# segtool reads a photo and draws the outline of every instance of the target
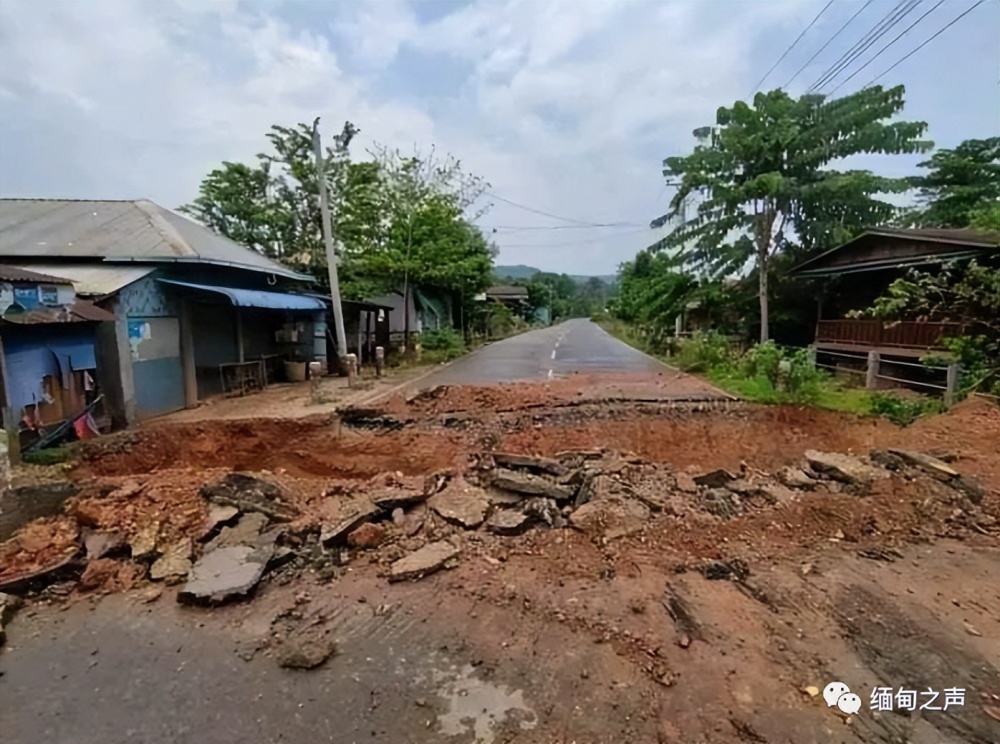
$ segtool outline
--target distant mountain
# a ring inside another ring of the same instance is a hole
[[[541,272],[535,267],[519,264],[517,265],[498,265],[494,267],[494,275],[499,279],[508,279],[524,280],[532,278],[536,274]]]
[[[494,275],[499,280],[527,280],[532,278],[536,274],[541,273],[541,269],[521,264],[516,265],[498,265],[494,267]],[[610,275],[599,275],[596,277],[608,284],[614,283],[617,279],[617,275],[612,274]],[[588,275],[569,275],[576,281],[582,284],[592,277]]]

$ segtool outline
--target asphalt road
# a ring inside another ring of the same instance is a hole
[[[660,373],[674,370],[612,336],[596,324],[586,319],[573,319],[548,328],[531,331],[490,344],[421,380],[418,387],[425,389],[439,385],[484,385],[512,382],[546,381],[577,373]]]

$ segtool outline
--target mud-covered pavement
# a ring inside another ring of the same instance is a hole
[[[662,373],[636,372],[482,388],[441,388],[335,416],[154,426],[96,444],[71,474],[80,491],[61,516],[29,525],[0,549],[0,581],[28,599],[9,625],[0,661],[0,727],[9,742],[228,741],[542,742],[995,742],[1000,730],[1000,552],[1000,413],[995,405],[972,401],[904,430],[882,421],[789,407],[758,407],[725,401],[681,402],[647,392],[665,384]],[[190,569],[213,552],[243,545],[267,563],[258,584],[218,605],[190,590]],[[872,711],[868,698],[875,687],[964,690],[964,703],[941,710]],[[863,699],[861,712],[849,716],[823,702],[822,690],[841,680]],[[448,558],[403,576],[401,561],[444,544]],[[123,539],[101,558],[84,557],[96,534]],[[179,568],[170,568],[179,546],[191,546]],[[231,479],[233,470],[249,474],[264,486]]]

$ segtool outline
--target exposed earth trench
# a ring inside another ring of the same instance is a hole
[[[655,400],[636,402],[553,394],[550,386],[530,384],[513,389],[452,387],[334,416],[154,425],[96,442],[70,474],[78,492],[60,515],[32,522],[0,547],[0,583],[26,600],[9,625],[0,663],[0,729],[6,742],[315,742],[897,742],[1000,742],[1000,446],[1000,408],[969,401],[948,414],[900,428],[881,420],[792,407],[763,407],[727,401]],[[261,576],[237,596],[201,593],[183,575],[214,550],[264,551]],[[964,690],[964,703],[941,710],[874,712],[868,698],[875,687]],[[864,700],[861,712],[849,716],[823,702],[823,688],[840,680]],[[405,561],[440,550],[415,570]]]

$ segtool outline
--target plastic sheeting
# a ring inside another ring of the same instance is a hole
[[[72,371],[96,370],[93,329],[89,328],[79,331],[64,329],[58,334],[41,333],[36,325],[29,333],[5,334],[3,342],[7,368],[10,403],[17,411],[41,400],[44,393],[43,378],[47,376],[58,376],[63,387],[69,387],[69,376]]]

